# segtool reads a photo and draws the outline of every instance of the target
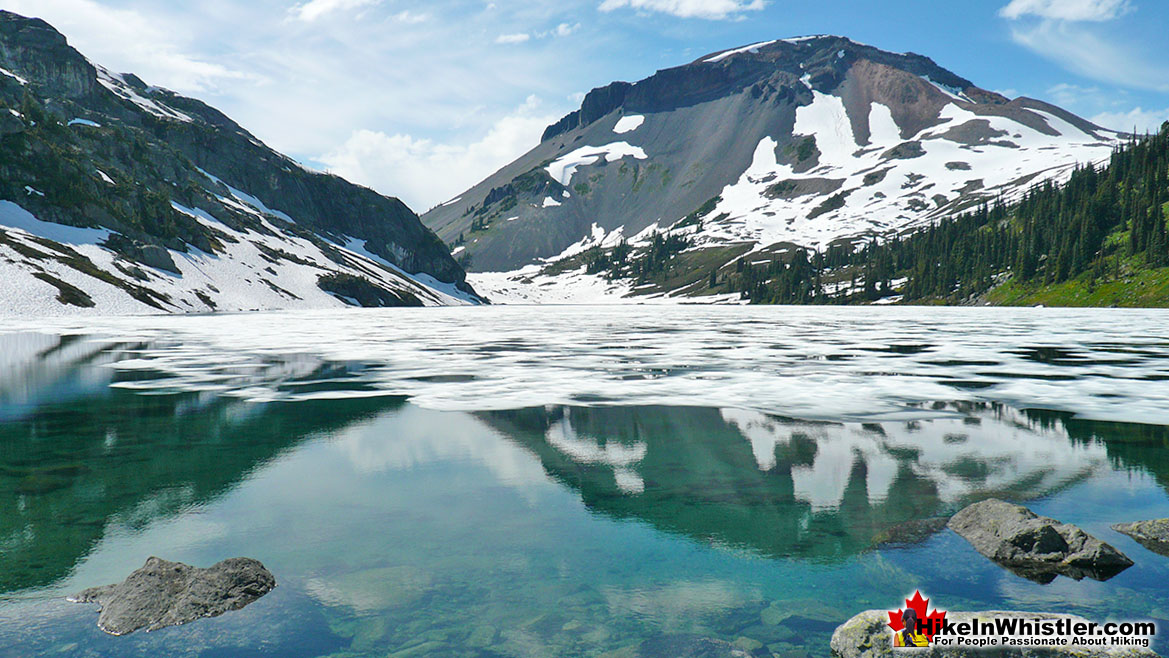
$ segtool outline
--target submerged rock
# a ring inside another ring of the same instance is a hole
[[[1024,507],[995,499],[990,499],[966,507],[950,519],[948,526],[968,541],[980,553],[1021,576],[1040,583],[1047,583],[1062,575],[1078,580],[1088,577],[1103,581],[1131,566],[1133,561],[1111,546],[1089,535],[1076,526],[1039,516]]]
[[[248,558],[231,558],[204,569],[151,556],[145,564],[119,584],[90,588],[69,599],[76,602],[100,604],[101,608],[98,624],[103,631],[115,635],[125,635],[142,628],[149,631],[186,623],[200,618],[217,616],[229,611],[241,609],[271,591],[276,585],[274,576],[258,561]]]
[[[931,518],[910,520],[890,527],[874,535],[873,544],[878,547],[894,548],[899,547],[906,547],[919,544],[929,539],[946,527],[950,517],[933,517]]]
[[[637,654],[638,658],[748,658],[752,655],[729,643],[720,640],[698,636],[688,635],[666,635],[644,641],[640,646]]]
[[[1085,647],[1079,646],[1031,648],[1027,647],[1009,647],[993,649],[978,648],[934,647],[895,651],[892,646],[892,632],[888,625],[889,617],[886,611],[870,610],[859,614],[836,629],[831,640],[831,655],[835,658],[878,658],[909,655],[920,657],[944,656],[950,658],[1055,658],[1059,657],[1092,658],[1157,658],[1157,653],[1142,647]],[[961,623],[975,620],[986,621],[1006,617],[1038,619],[1069,619],[1076,623],[1088,621],[1071,615],[1044,613],[995,611],[985,612],[950,612],[946,614],[949,623]]]
[[[1129,536],[1146,548],[1161,555],[1169,556],[1169,519],[1159,519],[1155,520],[1116,524],[1112,526],[1113,530]]]

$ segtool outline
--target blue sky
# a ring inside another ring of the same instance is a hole
[[[313,167],[326,169],[404,200],[420,213],[462,191],[533,146],[545,126],[576,107],[584,91],[618,79],[634,81],[713,51],[781,37],[823,33],[839,34],[889,50],[918,52],[987,89],[1048,100],[1115,129],[1150,128],[1169,118],[1169,7],[1167,0],[872,0],[93,0],[0,0],[0,8],[47,19],[96,63],[202,99],[223,110],[270,145]]]

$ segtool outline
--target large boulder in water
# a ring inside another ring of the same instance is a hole
[[[854,617],[836,629],[831,640],[831,655],[835,658],[880,658],[911,655],[917,658],[931,657],[960,658],[1054,658],[1064,657],[1087,658],[1157,658],[1157,653],[1142,647],[1091,647],[1077,646],[1055,647],[1009,647],[997,648],[935,647],[895,650],[892,646],[892,630],[888,627],[889,617],[887,611],[869,610]],[[984,612],[959,612],[949,611],[946,618],[949,623],[971,622],[975,619],[982,621],[992,621],[997,618],[1057,619],[1068,618],[1074,623],[1088,621],[1075,616],[1046,613],[994,611]]]
[[[225,613],[243,608],[271,591],[277,585],[274,576],[258,561],[248,558],[231,558],[204,569],[151,556],[142,568],[135,571],[120,584],[90,588],[70,598],[73,602],[98,603],[101,607],[98,625],[103,631],[115,635],[125,635],[142,628],[151,631]]]
[[[990,499],[966,507],[951,518],[948,526],[971,543],[977,551],[1022,577],[1046,584],[1060,574],[1078,580],[1088,577],[1098,580],[1106,580],[1132,565],[1133,561],[1111,546],[1089,535],[1076,526],[1037,515],[1024,507],[995,499]]]
[[[1146,548],[1162,555],[1169,556],[1169,519],[1159,519],[1155,520],[1116,524],[1112,526],[1113,530],[1129,536]]]

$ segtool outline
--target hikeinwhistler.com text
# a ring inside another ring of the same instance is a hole
[[[1101,623],[1065,618],[996,617],[992,619],[951,622],[947,620],[924,622],[925,626],[933,625],[933,644],[938,647],[979,647],[990,648],[1013,647],[1150,647],[1157,631],[1155,622],[1144,621],[1105,622]]]

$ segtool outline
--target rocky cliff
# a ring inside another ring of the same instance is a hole
[[[196,100],[148,84],[131,74],[116,74],[90,62],[45,21],[0,11],[0,266],[10,284],[0,295],[0,312],[177,312],[344,305],[427,305],[479,301],[446,247],[401,201],[306,168],[268,147],[222,113]]]

